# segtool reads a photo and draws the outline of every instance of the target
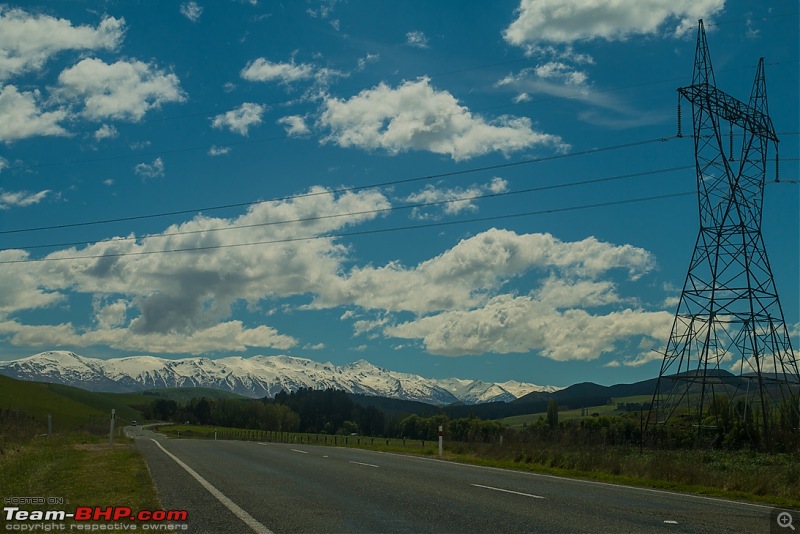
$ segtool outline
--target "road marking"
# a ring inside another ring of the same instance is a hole
[[[664,520],[664,523],[667,524],[673,524],[677,525],[678,523],[677,521],[671,520]]]
[[[766,510],[774,510],[773,506],[758,504],[715,497],[657,489],[631,485],[619,484],[554,475],[511,470],[503,468],[454,462],[447,460],[418,456],[410,456],[405,454],[382,451],[365,451],[374,454],[394,456],[422,462],[436,462],[447,465],[452,468],[470,468],[502,472],[506,474],[511,474],[541,478],[549,478],[565,483],[571,483],[587,485],[596,485],[605,486],[623,491],[634,490],[638,492],[647,492],[670,496],[688,500],[703,500],[718,504],[729,504]]]
[[[259,522],[196,472],[190,467],[176,456],[165,449],[157,440],[150,438],[159,448],[185,470],[194,478],[220,502],[254,531],[259,534],[275,534],[270,530]]]
[[[542,496],[525,493],[499,488],[493,487],[477,484],[471,484],[471,486],[502,492],[520,495],[538,499],[546,499]]]
[[[349,463],[365,466],[376,468],[380,467],[378,465],[360,462],[354,461],[349,461]]]
[[[306,451],[295,449],[290,449],[291,451],[304,454],[308,454],[308,452]]]

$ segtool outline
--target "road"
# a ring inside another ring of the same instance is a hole
[[[185,509],[189,511],[189,528],[192,533],[313,532],[610,532],[618,533],[671,532],[771,532],[770,507],[676,493],[459,464],[427,458],[334,447],[247,442],[167,439],[141,428],[127,428],[146,460],[162,503],[166,510]]]

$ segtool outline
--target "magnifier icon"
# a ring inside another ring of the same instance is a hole
[[[793,531],[795,531],[795,527],[793,525],[793,516],[788,512],[781,512],[777,517],[777,524],[782,528],[789,528]]]

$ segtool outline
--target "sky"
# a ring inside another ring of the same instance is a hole
[[[380,367],[436,378],[454,377],[563,386],[586,381],[609,384],[657,377],[699,228],[693,138],[677,136],[677,88],[691,84],[698,18],[704,20],[718,88],[747,102],[759,57],[764,57],[770,114],[780,140],[779,183],[771,146],[761,228],[794,347],[800,346],[798,110],[799,3],[787,0],[551,0],[406,2],[229,0],[169,2],[88,1],[0,3],[0,360],[10,360],[57,348],[97,359],[146,354],[165,358],[290,355],[343,365],[363,358]],[[680,131],[692,133],[690,106],[684,101]]]

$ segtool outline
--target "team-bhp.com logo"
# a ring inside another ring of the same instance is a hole
[[[23,510],[16,506],[4,506],[3,515],[6,522],[5,530],[22,532],[62,530],[137,530],[137,526],[143,530],[185,530],[186,524],[178,524],[174,522],[187,522],[189,513],[185,510],[142,510],[135,512],[129,507],[120,506],[98,507],[78,506],[73,513],[60,510]],[[61,522],[67,520],[74,521],[69,526]],[[100,524],[96,522],[110,522],[114,525]],[[36,521],[40,525],[32,525]]]

